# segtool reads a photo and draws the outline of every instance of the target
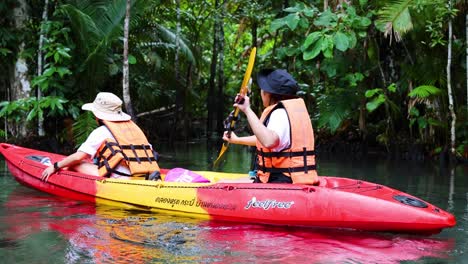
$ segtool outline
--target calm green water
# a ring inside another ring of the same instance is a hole
[[[410,193],[453,213],[457,219],[457,226],[432,236],[422,236],[335,230],[288,228],[215,222],[163,214],[151,214],[73,201],[44,194],[17,183],[6,169],[4,161],[0,160],[0,262],[5,263],[305,263],[468,263],[468,170],[468,166],[459,166],[452,170],[440,169],[437,164],[400,162],[371,159],[357,161],[327,157],[319,157],[319,174],[361,179],[386,185]],[[187,145],[160,146],[158,151],[162,154],[161,167],[179,166],[194,170],[206,170],[217,155],[220,146],[208,146],[204,143],[195,143]],[[230,145],[223,170],[230,172],[246,172],[250,166],[250,154],[246,148]]]

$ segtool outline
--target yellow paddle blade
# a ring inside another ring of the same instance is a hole
[[[227,150],[229,145],[229,143],[225,141],[224,143],[223,141],[223,144],[219,154],[216,160],[215,160],[213,164],[213,168],[215,168],[219,166],[220,162],[222,159],[222,158]]]
[[[241,85],[240,93],[241,95],[245,95],[247,93],[247,89],[248,85],[250,79],[254,64],[256,55],[256,47],[253,47],[250,54],[248,65],[246,71],[244,75],[243,81]]]
[[[250,81],[251,75],[255,61],[256,53],[256,47],[253,47],[250,54],[249,59],[249,60],[245,74],[241,85],[239,94],[244,95],[247,93],[249,81]],[[218,166],[221,159],[224,154],[227,150],[229,144],[228,142],[224,142],[220,152],[217,159],[214,161],[213,166],[214,167]],[[237,118],[233,118],[230,123],[230,128],[234,128],[235,123]],[[236,108],[233,115],[235,117],[237,117],[239,113],[239,109],[237,108]]]

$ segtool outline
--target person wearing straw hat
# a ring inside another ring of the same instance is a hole
[[[234,133],[224,133],[223,139],[231,143],[253,146],[257,146],[257,176],[253,182],[272,183],[317,184],[319,180],[316,172],[313,129],[309,115],[303,99],[297,97],[298,85],[296,81],[285,69],[263,69],[257,75],[257,83],[261,91],[262,104],[265,108],[260,119],[250,107],[250,101],[248,96],[241,97],[237,95],[234,106],[244,113],[253,132],[252,136],[239,137]]]
[[[42,178],[45,182],[54,173],[62,168],[67,167],[73,170],[90,175],[129,179],[135,173],[132,173],[130,163],[123,162],[123,156],[117,161],[111,169],[108,165],[108,160],[105,160],[106,166],[103,166],[103,155],[107,149],[124,144],[128,144],[132,145],[132,141],[138,141],[139,147],[144,146],[148,146],[144,150],[146,154],[146,159],[153,163],[152,169],[159,171],[154,153],[142,131],[131,121],[131,117],[122,111],[122,100],[117,96],[112,93],[106,92],[99,92],[92,103],[87,103],[82,106],[83,110],[91,111],[95,116],[97,121],[100,126],[91,132],[84,143],[80,146],[76,152],[46,168],[42,174]],[[134,153],[142,151],[133,147],[131,150]],[[89,161],[94,159],[101,162],[96,164]],[[127,137],[130,135],[135,137],[128,139]],[[122,150],[112,152],[122,153]]]

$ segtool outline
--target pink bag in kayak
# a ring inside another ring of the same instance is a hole
[[[166,176],[164,180],[164,181],[171,182],[176,182],[195,183],[209,183],[210,181],[204,177],[189,170],[181,168],[173,168],[167,172]]]

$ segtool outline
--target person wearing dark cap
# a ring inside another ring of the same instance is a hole
[[[62,168],[67,167],[79,172],[91,175],[115,178],[130,179],[130,177],[137,177],[143,175],[155,177],[159,175],[159,167],[157,163],[155,153],[141,130],[136,124],[131,121],[131,117],[122,111],[122,103],[121,99],[112,93],[104,92],[99,92],[92,103],[87,103],[82,106],[82,110],[87,110],[92,112],[100,126],[92,131],[84,143],[80,146],[76,152],[46,168],[42,174],[42,180],[47,181],[51,175]],[[94,158],[95,162],[89,162]]]
[[[257,83],[261,91],[262,102],[265,108],[260,119],[256,115],[250,107],[250,101],[248,96],[241,97],[237,95],[234,106],[244,113],[254,134],[251,136],[239,137],[234,133],[229,134],[225,132],[222,138],[230,143],[253,146],[257,147],[257,177],[254,182],[273,183],[318,184],[319,180],[316,170],[314,144],[314,133],[309,115],[303,99],[296,97],[298,86],[296,81],[285,69],[264,69],[257,74]]]

